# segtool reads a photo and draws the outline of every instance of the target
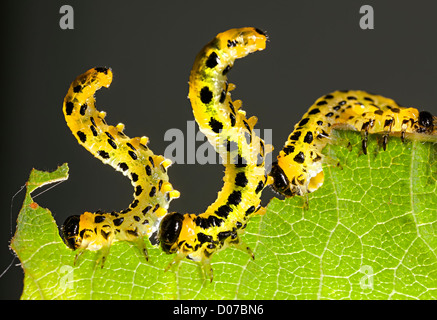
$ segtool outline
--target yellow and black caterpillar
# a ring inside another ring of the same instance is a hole
[[[432,135],[437,135],[437,118],[426,111],[419,112],[417,109],[401,107],[391,99],[361,91],[354,91],[336,91],[319,98],[308,110],[289,136],[284,147],[280,152],[276,162],[272,164],[270,175],[275,180],[271,187],[277,192],[289,197],[296,195],[303,195],[316,190],[323,184],[324,176],[322,165],[324,157],[321,151],[329,141],[332,129],[338,127],[361,131],[363,136],[362,143],[362,151],[367,155],[367,141],[369,133],[382,133],[382,148],[386,150],[389,135],[399,135],[403,141],[407,137],[422,139],[426,139]]]
[[[230,92],[235,86],[227,82],[227,74],[233,66],[235,59],[241,58],[251,53],[265,48],[267,38],[263,32],[254,28],[232,29],[218,35],[202,49],[196,58],[190,75],[189,86],[189,96],[195,118],[201,130],[220,155],[225,165],[224,185],[215,202],[209,206],[205,212],[198,215],[190,214],[171,213],[162,220],[159,237],[162,249],[167,253],[177,253],[176,257],[170,265],[186,257],[192,260],[201,262],[204,269],[212,281],[211,255],[231,245],[248,252],[253,257],[251,250],[239,239],[252,215],[261,213],[263,209],[260,204],[261,192],[268,183],[268,178],[264,163],[266,154],[272,151],[272,147],[268,145],[254,133],[253,128],[257,121],[256,117],[246,118],[246,114],[241,108],[241,101],[232,101]]]
[[[147,236],[153,245],[158,243],[157,235],[160,222],[166,214],[170,201],[180,195],[178,191],[173,189],[167,174],[167,168],[171,165],[171,161],[153,153],[147,146],[148,137],[130,138],[123,133],[124,125],[120,124],[114,126],[108,125],[104,119],[106,114],[96,110],[94,93],[102,87],[109,87],[112,80],[112,71],[107,68],[94,68],[81,75],[72,83],[64,100],[63,110],[66,121],[77,141],[98,159],[129,177],[134,187],[134,200],[127,209],[119,212],[86,212],[81,215],[70,216],[63,224],[62,231],[66,244],[73,249],[79,249],[78,255],[86,249],[93,250],[101,250],[101,261],[102,267],[113,241],[124,240],[135,242],[147,257],[147,252],[143,237]]]

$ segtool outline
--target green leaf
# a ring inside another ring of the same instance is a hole
[[[31,191],[44,184],[66,178],[68,169],[65,165],[52,174],[33,171],[28,184],[28,191],[18,219],[17,231],[11,245],[19,257],[25,272],[23,299],[430,299],[437,299],[437,144],[390,138],[386,152],[380,148],[374,135],[369,136],[368,156],[361,152],[361,138],[359,133],[340,131],[334,144],[326,146],[324,153],[332,160],[324,167],[325,181],[321,188],[308,196],[308,209],[305,198],[296,197],[283,201],[273,198],[265,215],[252,218],[242,239],[253,249],[256,258],[253,262],[246,253],[232,248],[220,252],[213,257],[214,280],[211,284],[203,275],[198,264],[187,260],[167,272],[163,271],[173,257],[163,253],[157,248],[149,248],[150,263],[146,262],[143,256],[135,246],[127,242],[117,242],[113,246],[103,269],[95,266],[96,252],[86,251],[74,267],[75,252],[67,248],[61,240],[56,223],[48,210],[32,205]]]

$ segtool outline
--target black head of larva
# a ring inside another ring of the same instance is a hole
[[[79,228],[80,216],[78,215],[73,215],[69,217],[68,217],[65,221],[61,228],[62,233],[64,240],[64,241],[68,247],[74,250],[77,249],[78,245],[76,241],[79,232]]]
[[[172,212],[164,217],[161,223],[159,238],[162,250],[168,254],[173,253],[177,248],[172,248],[174,244],[178,239],[182,228],[184,218],[182,214],[176,212]]]
[[[426,111],[421,111],[419,114],[419,125],[420,125],[427,128],[432,126],[433,124],[433,117],[431,113]]]
[[[274,181],[272,185],[271,186],[273,189],[275,191],[286,196],[292,196],[292,194],[290,190],[289,181],[286,175],[280,166],[279,166],[277,161],[273,163],[272,164],[272,168],[270,172],[270,176],[273,177]]]

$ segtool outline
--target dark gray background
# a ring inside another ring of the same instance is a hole
[[[67,161],[70,167],[70,179],[36,198],[39,205],[50,208],[59,226],[68,215],[99,209],[117,210],[126,208],[131,201],[133,191],[129,180],[93,157],[77,143],[66,125],[62,111],[62,100],[74,78],[93,66],[109,66],[114,70],[114,80],[109,90],[101,90],[97,96],[98,109],[107,111],[109,124],[125,123],[128,136],[149,136],[151,149],[157,154],[162,154],[169,143],[164,141],[164,134],[168,128],[178,128],[185,132],[186,121],[193,119],[190,103],[187,98],[189,73],[197,52],[218,33],[234,27],[253,26],[266,30],[270,39],[266,50],[238,61],[229,76],[231,82],[237,85],[232,98],[243,100],[243,109],[260,119],[257,128],[272,129],[276,156],[294,125],[311,104],[320,96],[336,89],[361,89],[391,97],[403,105],[415,107],[437,113],[437,40],[437,2],[431,1],[308,1],[46,1],[2,1],[2,127],[2,178],[0,240],[0,273],[8,266],[13,256],[8,248],[11,222],[10,213],[11,197],[27,179],[31,168],[50,170]],[[200,212],[213,202],[222,183],[222,165],[173,165],[169,171],[171,182],[182,194],[182,198],[172,202],[171,210],[183,212]],[[21,292],[23,275],[21,268],[14,265],[0,280],[0,298],[18,298]],[[74,7],[75,30],[59,29],[59,9],[65,3]],[[359,29],[360,7],[366,4],[372,5],[375,12],[375,30]],[[23,198],[23,192],[13,202],[12,219],[13,229]],[[264,194],[266,201],[273,196],[269,190]]]

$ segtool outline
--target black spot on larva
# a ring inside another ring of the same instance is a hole
[[[334,98],[334,96],[329,94],[325,96],[324,99],[330,99]]]
[[[77,131],[77,133],[76,133],[82,143],[85,143],[86,141],[86,135],[85,133],[81,131]]]
[[[358,99],[354,96],[348,96],[347,99],[350,100],[356,100]]]
[[[315,108],[311,110],[307,113],[310,115],[318,114],[320,111],[318,108]]]
[[[117,149],[117,146],[114,140],[110,139],[107,139],[108,144],[114,149]]]
[[[330,134],[326,133],[326,131],[322,129],[322,132],[317,135],[318,140],[319,139],[329,137],[329,135]]]
[[[381,110],[377,110],[373,112],[375,113],[373,114],[379,115],[383,115],[384,112]]]
[[[401,112],[400,111],[400,109],[398,108],[393,107],[392,109],[391,107],[392,112],[397,113]]]
[[[419,119],[418,121],[421,126],[426,127],[431,127],[433,124],[433,117],[431,113],[426,111],[421,111],[419,114]]]
[[[127,146],[134,151],[136,151],[136,149],[137,148],[133,147],[133,145],[128,142],[129,143],[126,143]]]
[[[325,117],[329,117],[328,118],[333,116],[334,113],[332,112],[330,112],[326,114]]]
[[[211,242],[213,240],[212,237],[201,232],[200,231],[197,235],[197,238],[201,244],[202,244],[206,242]]]
[[[313,135],[311,131],[308,131],[304,138],[304,142],[308,144],[310,144],[313,140]]]
[[[105,151],[101,150],[100,149],[97,153],[100,157],[104,159],[108,159],[109,158],[109,154]]]
[[[111,233],[110,231],[108,232],[103,231],[105,230],[100,230],[100,232],[102,236],[106,241]]]
[[[262,191],[264,187],[264,183],[263,181],[259,181],[259,182],[256,189],[255,188],[255,193],[257,193],[257,194]]]
[[[138,177],[139,178],[137,174],[135,173],[131,173],[131,177],[133,182],[134,182],[138,181]]]
[[[323,121],[319,120],[318,122],[317,120],[317,125],[322,126],[323,125]]]
[[[213,94],[211,90],[206,86],[202,88],[200,92],[200,98],[203,104],[209,104],[211,101],[213,97]]]
[[[335,107],[334,105],[333,110],[337,111],[342,107],[339,105],[336,106]]]
[[[342,106],[346,104],[346,102],[347,101],[343,100],[339,102],[339,105]]]
[[[305,156],[303,152],[299,152],[294,158],[294,161],[298,163],[303,163],[305,160]]]
[[[156,193],[156,188],[154,185],[151,189],[150,193],[149,191],[149,196],[152,197],[154,197]]]
[[[225,240],[231,236],[232,232],[230,231],[222,231],[217,234],[218,238],[218,239],[220,242],[224,242]]]
[[[96,127],[96,125],[95,121],[93,117],[90,117],[90,119],[92,123],[92,125]]]
[[[214,68],[219,63],[219,59],[216,53],[214,52],[212,52],[209,56],[206,62],[206,66],[209,68]]]
[[[100,215],[96,215],[98,216],[95,216],[94,221],[94,223],[101,223],[105,220],[105,216]]]
[[[136,199],[131,203],[130,207],[133,208],[137,207],[139,203],[139,201],[140,200]]]
[[[138,233],[137,229],[133,229],[135,230],[127,230],[126,232],[131,235],[137,237],[138,235]]]
[[[95,67],[97,68],[93,68],[98,72],[106,74],[108,73],[108,68],[102,67]]]
[[[225,219],[227,219],[228,216],[231,211],[232,213],[233,209],[228,205],[222,205],[215,211],[216,215]]]
[[[290,146],[286,146],[283,150],[283,151],[285,154],[286,155],[287,155],[294,152],[295,148],[295,146],[293,145],[288,145]]]
[[[228,66],[226,66],[222,72],[222,75],[225,75],[230,71],[231,67],[229,64]]]
[[[80,110],[80,114],[83,116],[85,115],[87,108],[88,107],[86,103],[85,103],[81,106]]]
[[[214,215],[210,215],[208,218],[198,217],[194,218],[196,219],[194,220],[197,225],[204,229],[207,229],[211,227],[217,227],[221,225],[224,221],[223,219],[219,218]]]
[[[226,98],[226,92],[225,90],[221,90],[223,91],[221,92],[219,101],[220,103],[224,103]]]
[[[235,115],[236,113],[235,109],[231,101],[229,101],[229,108],[230,108],[232,113]]]
[[[255,28],[255,31],[259,34],[265,36],[266,36],[265,32],[264,32],[261,30],[257,28]]]
[[[301,127],[307,124],[310,119],[311,118],[306,118],[302,119],[299,123],[298,126]]]
[[[123,163],[119,163],[118,165],[122,171],[124,171],[128,170],[128,165],[126,163],[122,162]]]
[[[384,127],[386,127],[391,126],[394,121],[394,119],[387,119],[386,121],[385,119]]]
[[[154,161],[152,157],[153,156],[149,156],[149,162],[151,163],[152,167],[156,166],[154,165]]]
[[[315,104],[318,106],[326,105],[327,103],[327,101],[323,100],[320,101]]]
[[[128,153],[131,157],[133,160],[137,160],[138,157],[134,151],[129,150]]]
[[[114,140],[114,138],[109,132],[105,131],[105,133],[108,137],[109,139]]]
[[[316,156],[313,160],[313,162],[317,162],[323,159],[322,158],[319,154],[316,154]]]
[[[66,103],[65,107],[66,113],[67,115],[71,115],[74,107],[74,104],[70,101]]]
[[[228,197],[227,204],[230,205],[238,205],[241,201],[242,200],[241,195],[241,191],[233,191]]]
[[[77,93],[81,91],[82,87],[81,85],[78,85],[73,88],[73,92]]]
[[[239,43],[235,40],[228,40],[227,43],[227,47],[229,48],[234,47]]]
[[[121,214],[125,214],[131,211],[130,207],[129,209],[128,207],[127,209],[125,209],[120,212]],[[134,202],[135,204],[135,201]],[[131,205],[132,207],[132,204]]]
[[[255,206],[252,206],[250,207],[246,210],[245,215],[247,216],[253,213],[254,211],[255,213],[255,208],[256,210]]]
[[[145,166],[146,173],[149,177],[152,173],[151,167],[148,165]]]
[[[139,184],[137,187],[136,185],[135,191],[135,195],[138,196],[142,193],[143,190],[141,186]]]
[[[95,126],[91,125],[90,128],[90,129],[92,132],[93,136],[97,136],[98,134],[98,133]]]
[[[234,162],[233,162],[236,168],[242,168],[247,166],[247,160],[239,154],[237,156],[237,160]]]
[[[374,102],[374,100],[369,97],[364,97],[364,100],[372,102]]]
[[[235,184],[236,186],[245,187],[247,185],[248,181],[248,180],[244,172],[239,172],[236,176],[235,180]]]
[[[153,207],[150,205],[148,206],[144,209],[142,211],[143,214],[145,214],[149,211],[151,211],[149,210]]]
[[[211,127],[212,131],[216,133],[220,133],[220,129],[221,131],[223,128],[223,124],[215,119],[214,118],[210,118],[209,125]]]
[[[114,219],[113,222],[115,226],[119,226],[123,223],[124,219],[123,217],[119,217],[121,218]]]
[[[133,216],[134,220],[138,222],[142,219],[141,218],[137,216]]]
[[[289,136],[291,137],[287,138],[290,140],[297,141],[301,135],[301,131],[295,131],[295,133],[294,131],[292,135]]]
[[[234,114],[232,113],[230,113],[230,116],[231,126],[234,127],[236,123],[236,119]]]
[[[263,154],[265,154],[265,148],[264,143],[261,139],[260,142],[261,154],[265,155]]]

